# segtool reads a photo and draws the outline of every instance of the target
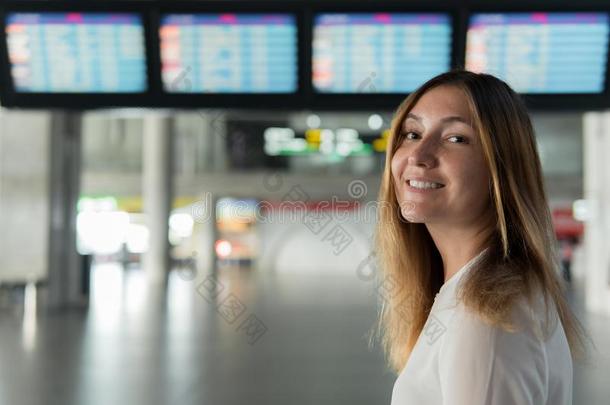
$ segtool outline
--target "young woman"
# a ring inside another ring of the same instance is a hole
[[[395,285],[384,297],[379,322],[383,345],[390,365],[399,375],[393,388],[392,405],[510,405],[572,404],[572,357],[580,357],[584,352],[583,330],[567,305],[557,273],[558,258],[554,248],[554,236],[533,129],[526,109],[519,97],[506,83],[490,75],[454,70],[433,78],[407,97],[398,109],[392,125],[379,199],[379,220],[376,232],[376,248],[383,279]]]

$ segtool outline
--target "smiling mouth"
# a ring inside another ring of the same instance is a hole
[[[421,190],[428,190],[439,189],[444,187],[444,184],[434,182],[430,182],[411,180],[407,180],[407,182],[406,182],[410,187]]]

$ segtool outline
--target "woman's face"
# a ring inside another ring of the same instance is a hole
[[[458,87],[443,85],[430,90],[421,97],[402,123],[402,140],[391,161],[392,176],[395,183],[396,197],[401,209],[403,217],[409,221],[429,224],[440,223],[459,225],[471,224],[482,216],[489,207],[489,176],[478,136],[471,124],[472,120],[465,94]]]

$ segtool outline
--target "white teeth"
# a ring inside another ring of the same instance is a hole
[[[434,189],[442,187],[442,185],[438,183],[430,182],[426,182],[411,180],[409,180],[409,183],[412,187],[422,189]]]

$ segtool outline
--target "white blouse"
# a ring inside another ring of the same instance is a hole
[[[443,285],[438,293],[426,323],[404,368],[396,380],[393,389],[391,405],[545,405],[563,405],[572,403],[572,360],[565,333],[554,306],[551,326],[546,341],[542,336],[544,313],[542,297],[534,308],[523,299],[514,308],[514,318],[518,331],[513,333],[491,326],[483,321],[456,299],[456,294],[460,280],[482,255],[484,250],[466,264]]]

